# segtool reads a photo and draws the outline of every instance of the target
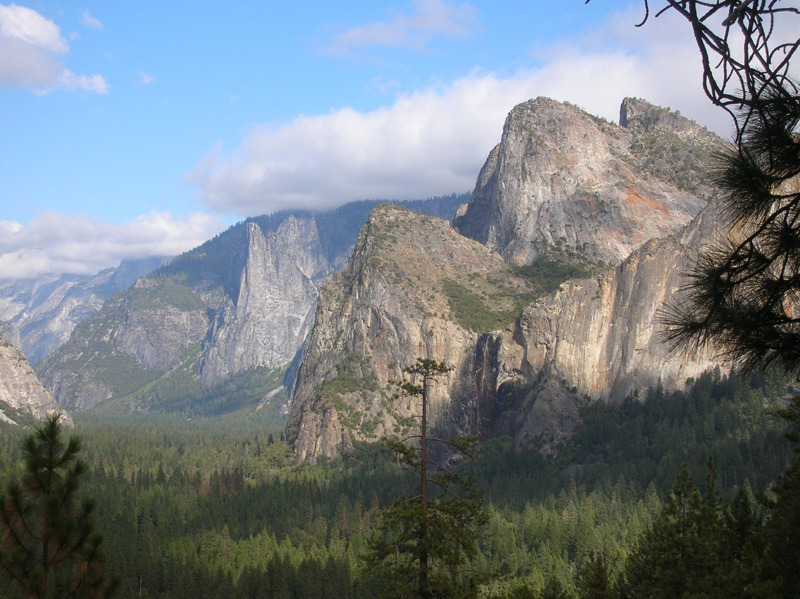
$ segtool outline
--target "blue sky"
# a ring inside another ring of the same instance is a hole
[[[242,218],[285,208],[328,208],[359,199],[414,199],[471,190],[486,155],[500,139],[504,117],[515,104],[540,94],[567,101],[614,121],[623,96],[636,96],[676,109],[727,137],[730,124],[702,96],[696,50],[685,24],[665,16],[635,29],[643,13],[642,1],[580,0],[500,2],[431,0],[352,2],[204,2],[189,4],[165,1],[107,2],[61,0],[0,4],[0,277],[32,276],[44,272],[92,273],[125,259],[188,250]]]

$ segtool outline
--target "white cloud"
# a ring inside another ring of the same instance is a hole
[[[142,71],[137,71],[138,82],[142,84],[147,85],[154,83],[157,80],[154,76],[147,74]]]
[[[471,189],[489,150],[500,140],[504,119],[513,105],[539,95],[573,103],[609,120],[618,121],[620,101],[627,96],[639,97],[675,109],[728,137],[730,125],[725,114],[709,104],[702,92],[699,61],[689,29],[665,17],[636,30],[637,14],[627,14],[616,17],[608,33],[579,45],[575,40],[539,51],[534,58],[541,66],[509,75],[477,72],[448,84],[441,84],[398,96],[392,105],[366,113],[345,108],[322,115],[301,116],[284,125],[257,125],[235,150],[226,156],[219,147],[208,153],[186,179],[200,185],[202,201],[215,210],[251,216],[285,208],[328,208],[359,199],[415,199]]]
[[[403,47],[421,49],[436,37],[455,38],[472,36],[481,29],[476,10],[471,4],[442,0],[414,0],[412,14],[395,13],[389,21],[373,22],[357,26],[335,36],[334,40],[324,50],[330,54],[347,55],[359,48],[371,46]]]
[[[61,37],[59,27],[35,11],[29,8],[12,4],[10,5],[0,5],[0,33],[5,37],[16,39],[31,45],[43,48],[58,54],[63,54],[69,51],[65,40]]]
[[[12,4],[0,6],[0,87],[11,86],[30,89],[41,95],[56,89],[76,90],[81,89],[103,94],[108,92],[108,85],[101,75],[76,75],[66,68],[59,57],[69,52],[69,46],[61,34],[58,26],[30,8]]]
[[[44,87],[34,91],[38,95],[42,95],[48,93],[54,89],[79,90],[91,91],[100,94],[107,94],[110,86],[104,78],[99,74],[95,74],[90,76],[84,75],[76,75],[67,69],[63,69],[52,88]]]
[[[74,216],[51,212],[39,214],[26,227],[14,222],[0,221],[0,278],[18,278],[33,277],[40,273],[62,273],[93,274],[104,268],[117,265],[122,259],[164,255],[175,255],[195,247],[223,230],[225,226],[219,219],[204,213],[196,213],[183,220],[176,220],[169,213],[153,211],[132,221],[116,224],[104,223],[86,216]]]
[[[83,11],[81,18],[81,23],[86,27],[91,30],[98,31],[103,31],[104,27],[102,23],[96,18],[87,11]]]

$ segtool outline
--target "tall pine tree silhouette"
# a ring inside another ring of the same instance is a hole
[[[78,492],[81,477],[88,467],[78,456],[81,448],[80,438],[73,436],[64,441],[58,415],[51,415],[45,424],[23,441],[24,473],[20,481],[11,482],[0,498],[0,573],[15,584],[24,598],[47,599],[77,599],[110,597],[117,583],[105,575],[104,560],[100,550],[102,538],[94,529],[92,516],[94,505],[90,499],[79,500]]]
[[[412,496],[398,499],[382,513],[377,537],[371,544],[366,559],[371,574],[378,579],[383,597],[415,597],[421,599],[452,597],[474,597],[477,593],[477,579],[464,570],[465,563],[476,553],[478,535],[487,518],[481,502],[468,479],[453,472],[431,457],[431,445],[442,445],[471,456],[474,439],[439,439],[429,435],[430,388],[438,378],[451,370],[445,363],[419,357],[415,364],[404,370],[413,380],[397,383],[404,394],[419,401],[419,431],[402,441],[385,441],[400,463],[414,470],[419,475],[419,484]]]

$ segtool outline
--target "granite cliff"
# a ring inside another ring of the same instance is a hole
[[[16,424],[25,419],[43,420],[52,412],[62,413],[61,422],[72,427],[72,418],[58,406],[50,394],[43,387],[21,350],[15,346],[5,341],[0,333],[0,421]]]
[[[722,142],[706,130],[678,115],[639,100],[627,99],[621,104],[621,126],[593,117],[571,105],[539,97],[514,107],[506,119],[500,144],[492,150],[480,172],[470,203],[453,222],[461,233],[497,250],[505,259],[516,264],[527,264],[557,248],[574,251],[593,261],[616,266],[647,240],[676,233],[701,211],[711,190],[702,179],[702,160]]]
[[[578,423],[580,406],[599,400],[618,403],[630,395],[644,397],[649,387],[660,386],[666,390],[683,389],[687,382],[719,364],[713,354],[706,350],[675,352],[663,342],[659,322],[660,310],[685,284],[684,273],[690,268],[697,250],[714,235],[714,205],[710,206],[679,235],[651,240],[635,251],[618,267],[600,273],[592,278],[565,282],[557,291],[527,306],[517,320],[505,330],[484,335],[479,341],[475,354],[475,385],[478,389],[479,433],[484,436],[511,435],[518,447],[533,444],[550,450],[569,437]]]
[[[723,142],[680,116],[636,100],[625,100],[621,112],[623,126],[606,123],[570,106],[539,98],[515,108],[508,116],[501,143],[490,153],[470,201],[454,220],[454,226],[383,207],[375,210],[361,234],[357,248],[346,271],[325,281],[307,351],[298,373],[287,434],[300,460],[335,455],[355,441],[402,434],[414,423],[407,400],[395,398],[388,382],[401,377],[401,368],[419,356],[444,361],[456,368],[438,387],[433,402],[433,425],[444,435],[474,433],[483,438],[510,434],[519,446],[536,445],[547,452],[569,436],[579,422],[579,407],[593,401],[616,401],[654,385],[675,389],[715,364],[708,354],[674,355],[660,340],[656,314],[682,283],[681,274],[692,252],[710,236],[714,217],[697,218],[713,192],[703,181],[698,159]],[[555,292],[545,293],[554,280],[571,278],[574,264],[596,274],[563,282]],[[672,145],[664,152],[658,139],[669,139]]]

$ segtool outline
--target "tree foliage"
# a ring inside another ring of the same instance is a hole
[[[81,477],[86,470],[86,464],[77,457],[81,447],[80,439],[72,436],[66,444],[62,438],[58,414],[51,416],[41,428],[25,439],[23,446],[25,471],[21,482],[10,483],[5,494],[0,495],[1,538],[0,543],[0,571],[19,588],[23,596],[38,599],[73,598],[98,598],[110,596],[115,586],[105,575],[103,557],[100,551],[102,536],[94,531],[93,516],[94,503],[88,499],[79,502],[78,491]]]
[[[671,11],[683,17],[690,24],[700,53],[703,70],[703,87],[709,99],[732,116],[736,129],[734,148],[717,156],[713,179],[721,192],[720,211],[727,233],[699,256],[683,295],[664,312],[668,340],[677,346],[700,346],[712,343],[727,358],[751,368],[779,365],[800,373],[800,179],[800,135],[800,86],[792,79],[791,64],[800,43],[800,11],[795,5],[777,0],[668,0],[655,16]],[[645,23],[650,14],[649,1],[645,0]]]
[[[795,397],[789,407],[784,411],[783,416],[792,425],[787,437],[794,443],[795,454],[790,466],[778,479],[773,487],[774,498],[768,506],[768,517],[765,528],[766,557],[764,567],[765,578],[777,581],[778,589],[776,596],[795,599],[800,597],[800,547],[798,540],[800,533],[800,397]]]
[[[697,596],[711,596],[720,578],[720,502],[712,488],[702,497],[685,468],[679,475],[673,489],[667,498],[662,513],[652,528],[639,540],[637,548],[628,560],[622,591],[622,597],[674,598]]]
[[[420,401],[420,433],[411,435],[404,441],[387,441],[387,445],[400,462],[418,474],[419,483],[411,497],[398,499],[382,513],[378,527],[379,535],[371,544],[367,560],[370,570],[380,582],[383,597],[418,597],[422,599],[476,596],[477,581],[461,570],[468,559],[476,554],[479,529],[486,521],[486,515],[471,484],[462,476],[458,475],[431,458],[430,444],[443,444],[471,456],[474,439],[444,440],[431,437],[428,432],[429,391],[431,384],[452,369],[442,362],[421,358],[403,371],[421,382],[404,381],[397,384],[404,393]]]

